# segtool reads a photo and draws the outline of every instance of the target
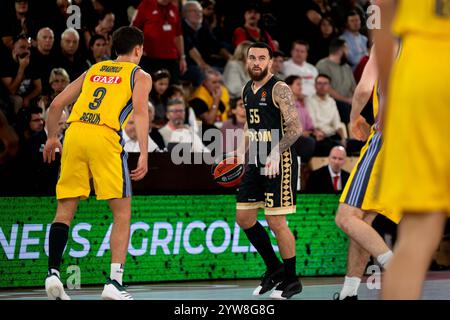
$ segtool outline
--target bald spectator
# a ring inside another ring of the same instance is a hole
[[[141,65],[143,69],[151,74],[161,69],[167,69],[171,73],[171,82],[178,82],[179,76],[185,73],[187,69],[185,50],[178,8],[169,0],[142,0],[138,8],[132,24],[142,30],[144,34],[144,55],[141,60]]]
[[[314,95],[315,91],[314,83],[315,79],[318,74],[318,70],[312,65],[307,62],[309,46],[307,42],[301,40],[297,40],[293,42],[291,50],[291,58],[284,62],[283,74],[287,76],[294,75],[300,76],[302,80],[302,93],[307,97]]]
[[[341,169],[346,162],[346,150],[341,146],[337,146],[331,149],[328,159],[329,164],[318,169],[312,172],[307,182],[306,191],[312,193],[341,193],[349,177],[349,173]]]
[[[55,62],[54,42],[54,33],[51,28],[47,27],[40,29],[37,35],[37,44],[36,48],[32,48],[31,53],[31,57],[39,68],[39,74],[41,79],[42,85],[42,93],[47,94],[51,91],[49,84],[49,79],[51,71]]]
[[[58,67],[63,68],[68,72],[69,76],[72,81],[76,80],[81,74],[89,68],[85,58],[81,56],[78,52],[80,42],[80,38],[78,32],[72,28],[68,28],[62,33],[60,47],[61,45],[61,51],[57,56],[56,61],[54,65]]]
[[[26,36],[20,36],[14,40],[14,43],[12,52],[8,52],[1,60],[0,69],[0,82],[1,80],[0,90],[5,91],[12,101],[16,114],[21,107],[28,108],[33,100],[41,93],[42,87],[38,69],[35,63],[30,59],[30,43]]]

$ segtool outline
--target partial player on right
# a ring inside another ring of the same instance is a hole
[[[382,129],[385,136],[383,166],[379,191],[379,199],[402,214],[402,220],[399,225],[397,242],[394,250],[395,254],[384,276],[381,298],[386,299],[420,299],[423,284],[433,256],[439,246],[447,219],[450,215],[450,92],[449,88],[450,78],[450,2],[446,0],[423,0],[414,2],[401,0],[379,0],[376,4],[381,8],[381,29],[375,31],[375,41],[384,45],[376,47],[381,85],[387,96]],[[396,35],[402,39],[402,56],[395,64],[391,58]]]
[[[343,287],[340,293],[335,294],[334,300],[357,300],[357,292],[370,255],[374,257],[382,267],[385,267],[392,257],[392,252],[378,233],[371,225],[378,213],[382,214],[397,224],[400,219],[400,215],[395,215],[375,199],[375,190],[380,174],[380,156],[382,152],[382,135],[377,130],[377,121],[369,130],[369,126],[360,113],[373,94],[373,105],[374,117],[377,118],[379,93],[377,82],[378,75],[374,48],[363,72],[362,76],[353,96],[350,124],[352,132],[357,139],[363,141],[368,140],[362,149],[360,157],[352,172],[341,196],[335,223],[350,237],[347,261],[347,270]]]

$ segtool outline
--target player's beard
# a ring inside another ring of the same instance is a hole
[[[260,73],[258,74],[253,73],[253,71],[249,66],[248,71],[250,78],[254,81],[260,81],[264,79],[267,76],[268,72],[268,65],[266,68],[262,69]]]

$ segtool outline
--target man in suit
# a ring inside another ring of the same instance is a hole
[[[346,161],[346,152],[344,147],[340,146],[336,146],[331,149],[329,156],[329,164],[318,169],[312,172],[307,183],[306,191],[312,193],[337,193],[341,192],[349,177],[349,173],[341,169]]]

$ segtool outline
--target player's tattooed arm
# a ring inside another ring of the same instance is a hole
[[[291,90],[288,85],[283,82],[278,82],[275,87],[273,93],[275,102],[277,103],[280,109],[285,126],[285,132],[282,138],[279,143],[278,150],[280,154],[287,150],[291,146],[295,143],[300,136],[302,132],[300,120],[297,109],[295,105],[295,99]]]

